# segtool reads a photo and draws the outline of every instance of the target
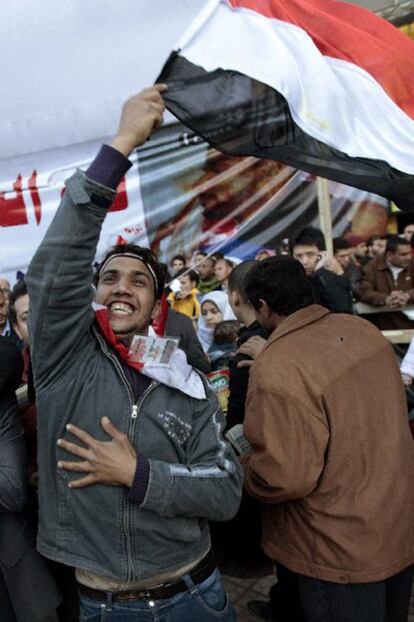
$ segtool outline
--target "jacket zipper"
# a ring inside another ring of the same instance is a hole
[[[151,383],[140,397],[136,403],[134,403],[134,397],[132,391],[126,378],[121,365],[116,357],[110,352],[104,339],[94,330],[103,351],[106,356],[113,362],[124,385],[127,391],[131,408],[131,414],[128,423],[127,433],[128,439],[132,442],[139,409],[144,399],[158,384],[156,381],[152,381]],[[133,580],[133,567],[130,540],[130,519],[129,504],[127,501],[123,515],[123,526],[127,557],[127,573],[129,582]]]
[[[126,501],[125,509],[123,517],[123,525],[126,542],[126,546],[128,565],[128,580],[132,581],[134,577],[133,574],[133,566],[130,541],[130,505],[128,501]],[[128,424],[128,429],[127,434],[131,444],[133,441],[136,423],[137,421],[139,408],[148,393],[149,393],[156,387],[156,382],[151,382],[151,383],[140,397],[136,404],[132,404],[131,415]],[[122,367],[120,372],[123,374]]]

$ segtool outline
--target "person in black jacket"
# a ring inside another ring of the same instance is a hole
[[[326,247],[324,237],[321,231],[315,228],[307,227],[301,231],[291,243],[291,255],[301,263],[311,281],[315,303],[320,304],[335,313],[353,313],[353,304],[350,281],[344,274],[343,270],[335,258],[326,256]]]
[[[22,374],[23,360],[20,352],[16,345],[6,338],[0,338],[0,616],[1,622],[51,622],[56,620],[55,611],[60,601],[60,594],[46,566],[45,560],[36,552],[34,535],[30,527],[24,511],[27,500],[27,493],[25,449],[22,424],[20,419],[15,392]]]
[[[37,530],[38,505],[37,492],[37,423],[36,398],[30,352],[30,339],[28,329],[29,299],[27,285],[22,277],[14,286],[10,294],[9,317],[15,333],[22,341],[25,347],[20,357],[24,362],[24,368],[22,377],[23,383],[27,383],[27,400],[19,403],[20,408],[19,417],[23,426],[25,436],[27,476],[31,484],[28,488],[28,501],[25,511],[33,531]],[[78,591],[73,569],[61,564],[47,560],[47,566],[62,594],[62,601],[57,609],[57,613],[59,622],[74,622],[78,620],[79,602]]]
[[[244,288],[244,282],[249,271],[253,265],[258,263],[254,260],[247,260],[237,265],[230,275],[228,284],[229,290],[229,302],[236,317],[242,325],[239,331],[238,345],[240,346],[252,337],[258,336],[264,339],[268,338],[269,332],[258,323],[254,309],[247,300]],[[226,428],[229,429],[235,425],[243,422],[249,375],[249,369],[245,367],[241,368],[238,365],[240,361],[251,358],[246,354],[238,353],[231,360],[229,364],[230,374],[229,388],[230,392],[228,406]]]
[[[239,510],[234,518],[226,523],[214,523],[211,527],[214,548],[220,560],[221,569],[227,574],[244,578],[260,575],[264,567],[268,573],[270,569],[269,561],[262,551],[260,544],[262,532],[261,525],[261,510],[258,502],[243,491],[242,501]],[[228,292],[229,302],[236,317],[242,325],[239,331],[239,346],[246,342],[250,337],[258,337],[262,340],[266,340],[270,333],[257,322],[254,309],[247,299],[244,286],[247,275],[251,268],[260,262],[253,260],[247,260],[237,265],[230,274],[228,282]],[[226,425],[227,430],[238,424],[242,424],[244,420],[245,405],[249,376],[249,367],[238,367],[238,362],[252,359],[249,355],[238,353],[229,361],[230,378],[229,383],[229,395]]]
[[[209,373],[210,369],[210,364],[203,350],[193,325],[192,321],[188,316],[169,308],[164,335],[167,336],[179,338],[179,346],[185,353],[189,364],[205,374]]]
[[[341,237],[333,238],[333,245],[334,257],[338,262],[343,271],[345,276],[349,279],[352,293],[355,298],[358,298],[360,283],[362,279],[362,275],[361,268],[354,262],[352,255],[353,250],[349,241]]]

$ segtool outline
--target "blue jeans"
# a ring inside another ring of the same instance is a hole
[[[228,622],[236,622],[236,616],[233,608],[224,590],[217,568],[207,579],[198,585],[194,585],[189,575],[185,575],[182,580],[187,584],[188,590],[168,599],[153,601],[138,600],[131,602],[119,602],[111,603],[110,593],[107,602],[96,600],[81,594],[80,599],[80,622],[211,622],[215,621]]]

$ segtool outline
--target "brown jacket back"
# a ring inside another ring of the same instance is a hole
[[[391,576],[414,562],[414,447],[408,425],[405,394],[393,349],[376,328],[364,320],[349,315],[332,314],[319,305],[312,305],[286,318],[273,333],[251,370],[245,424],[245,433],[254,450],[244,461],[247,490],[264,503],[263,548],[268,555],[295,572],[333,582],[373,582]]]

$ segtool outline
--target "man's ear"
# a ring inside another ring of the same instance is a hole
[[[269,318],[272,314],[273,313],[267,302],[263,299],[259,299],[260,307],[260,311],[264,318]]]
[[[236,307],[238,307],[241,303],[241,301],[239,293],[236,291],[230,291],[229,293],[231,306]]]
[[[158,300],[156,300],[151,314],[151,319],[154,319],[161,311],[161,302],[158,298]]]

